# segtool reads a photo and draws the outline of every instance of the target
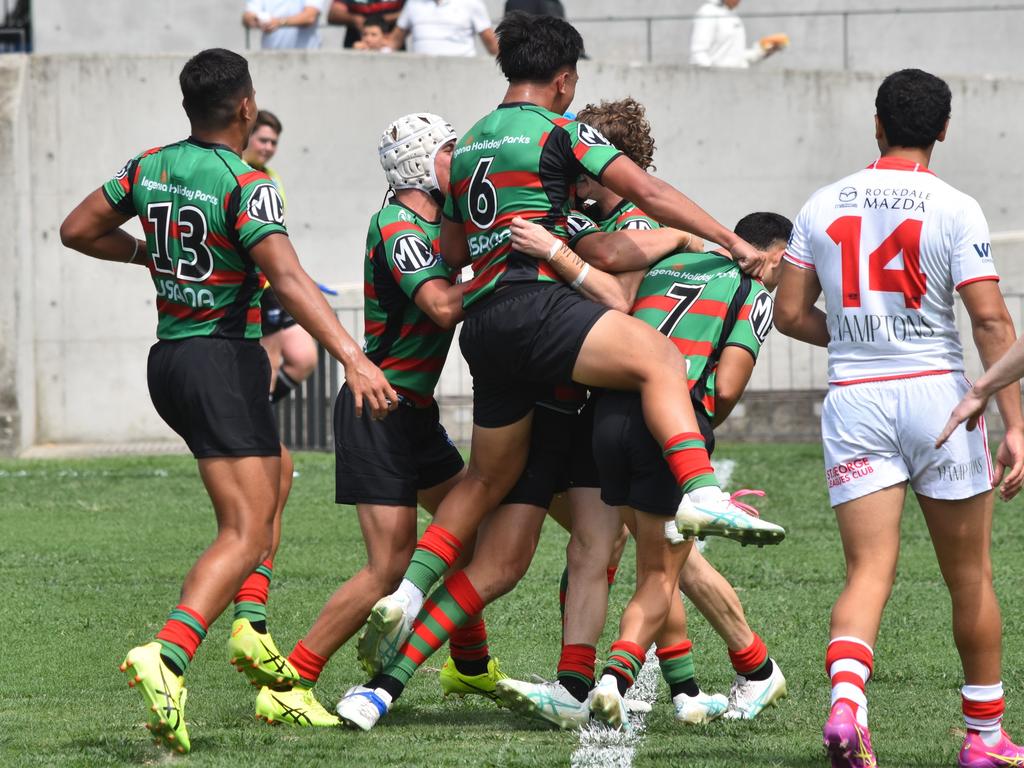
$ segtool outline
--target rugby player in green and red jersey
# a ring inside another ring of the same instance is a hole
[[[558,701],[573,692],[581,703],[587,690],[578,681],[592,686],[594,647],[604,627],[607,601],[607,567],[617,565],[620,539],[615,533],[621,524],[619,509],[602,504],[599,497],[590,499],[584,508],[574,503],[567,557],[573,586],[563,574],[564,646],[558,669],[567,671],[553,687],[539,689],[528,683],[519,694],[535,693],[537,701]],[[737,676],[727,705],[722,697],[708,697],[695,691],[696,685],[674,674],[675,663],[661,665],[673,693],[677,719],[687,723],[701,722],[723,713],[728,718],[753,718],[772,698],[763,694],[765,688],[781,690],[781,675],[767,661],[767,651],[762,640],[748,626],[740,600],[729,582],[696,550],[687,559],[679,585],[725,641]],[[715,369],[706,382],[691,374],[695,410],[707,436],[713,426],[723,421],[741,395],[751,373],[753,361],[743,346],[721,349]],[[629,98],[584,107],[576,117],[599,130],[641,168],[652,168],[655,145],[643,106]],[[584,176],[577,184],[578,197],[592,201],[585,209],[602,231],[643,231],[661,227],[633,204]],[[737,233],[775,258],[788,237],[788,224],[781,217],[759,214],[744,218],[737,227]],[[576,249],[591,263],[619,273],[643,265],[600,249],[587,248],[587,234],[581,231]],[[551,712],[557,725],[577,725],[590,714],[581,707],[561,706]],[[703,361],[694,359],[691,351],[687,356],[691,371],[709,370]],[[573,489],[574,495],[593,494],[586,489]],[[548,710],[530,712],[526,701],[527,714],[546,715]],[[678,654],[679,662],[687,661],[688,653]],[[580,217],[578,227],[587,223]]]
[[[498,62],[510,85],[501,106],[470,129],[457,148],[452,162],[452,193],[446,202],[441,241],[443,258],[457,268],[472,262],[475,274],[464,302],[467,313],[459,342],[474,378],[474,427],[469,471],[440,505],[432,530],[421,539],[399,590],[377,604],[399,627],[418,612],[427,591],[446,572],[487,511],[496,506],[521,473],[527,458],[534,404],[549,388],[573,381],[584,385],[640,390],[652,428],[689,499],[725,528],[742,515],[717,486],[681,375],[683,359],[668,340],[634,318],[580,298],[550,268],[514,251],[508,241],[510,220],[519,215],[538,219],[565,241],[573,182],[586,172],[639,203],[660,221],[728,246],[737,260],[756,272],[762,256],[670,185],[653,178],[618,152],[594,129],[561,117],[574,96],[582,38],[564,20],[513,13],[500,23]],[[338,707],[345,722],[370,729],[403,686],[400,681],[386,675],[349,694]],[[460,611],[479,602],[479,595],[469,588],[453,599]]]
[[[397,406],[398,394],[347,333],[299,263],[284,226],[281,199],[269,177],[245,164],[240,158],[258,111],[246,59],[222,48],[202,51],[185,64],[179,79],[192,132],[187,140],[149,150],[131,159],[115,177],[82,201],[61,224],[63,244],[100,260],[137,264],[149,270],[157,290],[158,340],[149,352],[148,379],[151,396],[159,414],[185,441],[196,458],[217,517],[218,535],[186,575],[179,601],[154,641],[131,649],[121,667],[146,701],[149,728],[158,742],[182,754],[191,748],[183,710],[186,698],[183,675],[206,632],[272,548],[281,477],[280,441],[268,398],[269,362],[260,344],[260,296],[267,278],[272,280],[283,306],[342,364],[359,413],[365,405],[380,419]],[[246,669],[252,682],[278,684],[294,678],[294,670],[280,658]],[[139,216],[147,238],[141,242],[120,228],[131,217]],[[137,546],[159,558],[160,541],[138,540]],[[167,520],[163,537],[179,537],[174,520]]]
[[[654,527],[642,523],[663,520],[665,536],[637,536],[637,589],[622,618],[619,640],[614,645],[603,677],[589,698],[590,714],[616,727],[627,726],[623,696],[639,671],[651,641],[656,642],[680,720],[688,714],[708,720],[710,701],[698,707],[686,699],[699,699],[677,584],[691,547],[677,532],[692,534],[683,497],[644,422],[641,403],[636,393],[604,392],[595,408],[594,446],[604,503],[621,508],[634,533]],[[716,375],[724,365],[742,393],[760,347],[771,326],[771,299],[764,286],[741,274],[735,264],[717,253],[675,254],[660,261],[645,273],[632,271],[617,278],[627,298],[635,298],[633,314],[672,339],[687,357],[689,385],[700,405],[701,427],[711,451],[713,444],[712,424],[716,422]],[[521,711],[566,726],[587,722],[586,703],[568,694],[573,685],[560,677],[559,683],[540,685],[507,680],[498,684],[499,695]],[[785,681],[755,634],[752,644],[729,654],[749,672],[738,677],[728,705],[733,717],[752,717],[759,711],[749,699],[763,697],[766,705],[785,695]],[[781,215],[760,213],[745,217],[736,228],[764,248],[770,268],[765,272],[765,285],[774,287],[790,224]],[[543,228],[518,218],[512,225],[512,240],[517,249],[545,258],[555,240]],[[554,261],[562,278],[574,280],[581,268],[564,260]],[[616,278],[592,268],[594,284],[616,282]],[[736,400],[724,397],[719,415],[726,416]],[[727,704],[721,700],[710,714],[723,715]],[[720,604],[711,612],[712,620],[727,607]]]
[[[398,393],[400,408],[383,422],[353,414],[351,389],[342,386],[335,405],[336,503],[355,505],[367,552],[367,564],[333,594],[304,638],[298,642],[288,658],[301,680],[288,692],[264,687],[257,698],[256,715],[266,720],[305,726],[338,726],[338,718],[320,705],[311,691],[329,658],[362,626],[375,602],[398,584],[413,552],[417,529],[417,503],[431,513],[463,474],[464,461],[441,424],[434,394],[457,324],[463,317],[461,302],[465,286],[455,284],[456,272],[441,259],[438,247],[442,201],[449,188],[449,167],[457,135],[450,124],[437,115],[413,112],[389,124],[379,142],[379,157],[394,196],[370,221],[364,263],[365,350]]]

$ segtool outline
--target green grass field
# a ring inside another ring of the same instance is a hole
[[[0,462],[0,628],[0,766],[92,766],[165,764],[179,761],[158,751],[147,738],[140,699],[115,669],[127,648],[151,638],[175,601],[183,574],[214,533],[213,517],[191,458],[163,457],[70,461]],[[829,699],[823,663],[829,609],[843,578],[842,557],[822,478],[820,447],[724,444],[715,457],[736,460],[731,486],[767,489],[764,515],[787,526],[790,538],[775,549],[745,549],[726,541],[713,541],[706,554],[738,587],[753,627],[761,633],[789,680],[790,698],[752,723],[721,723],[684,731],[675,724],[664,685],[631,762],[635,767],[823,766],[819,732]],[[440,656],[416,677],[397,709],[370,734],[269,727],[253,719],[254,692],[226,662],[224,648],[229,622],[222,617],[213,627],[190,672],[188,716],[194,752],[185,759],[191,766],[568,766],[579,737],[524,721],[483,701],[441,701],[436,677]],[[899,578],[876,651],[876,676],[869,687],[872,729],[882,766],[952,766],[959,743],[959,664],[950,638],[948,602],[916,503],[908,504]],[[333,504],[333,458],[305,453],[295,458],[300,473],[287,511],[270,600],[270,627],[285,652],[302,636],[329,593],[362,563],[363,551],[354,513]],[[567,535],[550,523],[525,582],[487,611],[492,651],[511,675],[552,674],[559,643],[557,587]],[[998,505],[994,536],[997,588],[1004,603],[1008,730],[1024,735],[1020,685],[1022,582],[1020,504]],[[727,692],[732,675],[723,644],[694,613],[690,615],[700,681],[706,690]],[[329,708],[347,686],[363,681],[349,644],[330,663],[316,690]],[[632,579],[632,553],[627,551],[599,655],[606,650]]]

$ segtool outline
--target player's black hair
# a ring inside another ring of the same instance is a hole
[[[904,69],[887,76],[879,88],[875,101],[876,113],[882,125],[889,146],[901,147],[926,148],[934,144],[949,118],[951,110],[951,93],[949,87],[942,79],[918,69]]]
[[[767,250],[773,247],[778,242],[788,242],[793,228],[792,222],[787,218],[779,214],[771,212],[755,212],[743,217],[737,224],[734,230],[737,235],[759,250]]]
[[[180,73],[179,80],[183,96],[183,107],[191,122],[200,128],[215,129],[226,127],[231,121],[237,108],[239,99],[252,92],[252,83],[247,60],[234,52],[220,48],[202,50],[187,62]]]
[[[584,51],[583,38],[573,26],[561,18],[546,16],[537,16],[517,11],[506,15],[496,28],[499,49],[496,60],[506,78],[511,82],[547,82],[553,79],[560,68],[567,67],[575,68]]]

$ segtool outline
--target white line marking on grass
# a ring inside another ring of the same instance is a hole
[[[581,729],[579,745],[570,758],[570,768],[631,768],[636,749],[645,735],[647,713],[630,714],[631,729],[627,731],[615,731],[602,724],[592,723]],[[645,663],[633,686],[627,693],[627,698],[641,701],[653,707],[657,696],[660,668],[653,645],[648,649]],[[729,459],[711,462],[722,488],[729,486],[736,462]]]

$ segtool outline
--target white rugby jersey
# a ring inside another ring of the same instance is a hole
[[[825,299],[829,333],[829,379],[832,384],[848,384],[963,370],[962,348],[955,324],[953,291],[976,280],[999,280],[992,259],[988,225],[978,203],[918,164],[898,158],[880,158],[867,168],[815,192],[799,213],[784,258],[799,268],[816,270]]]

